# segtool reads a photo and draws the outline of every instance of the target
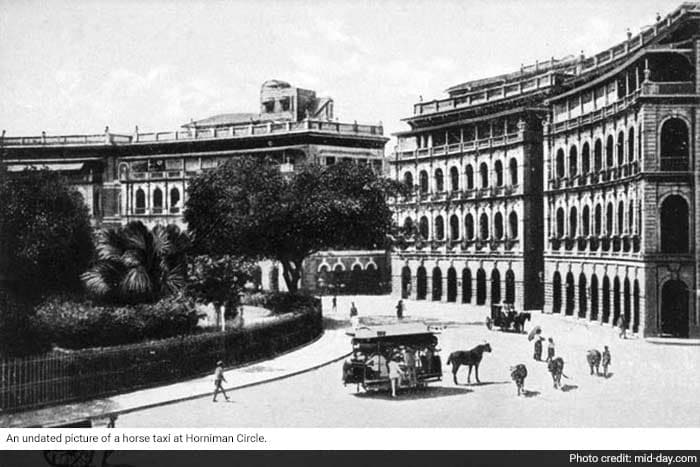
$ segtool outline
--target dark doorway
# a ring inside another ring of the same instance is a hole
[[[417,271],[417,281],[416,286],[417,300],[425,300],[427,293],[427,274],[426,270],[424,266],[420,266]]]
[[[558,271],[554,273],[552,284],[552,313],[560,313],[561,311],[562,296],[561,291],[561,277]]]
[[[442,274],[441,270],[436,266],[433,270],[432,285],[433,283],[432,292],[432,301],[440,301],[442,298]]]
[[[481,267],[477,272],[476,283],[477,281],[477,291],[476,295],[477,305],[484,305],[486,301],[486,275],[484,270]]]
[[[676,337],[688,337],[689,333],[689,315],[688,311],[689,297],[689,292],[687,287],[683,281],[677,280],[670,280],[664,284],[662,289],[661,312],[661,333],[665,335],[670,335]]]
[[[569,316],[573,315],[575,306],[574,295],[575,297],[575,284],[573,274],[569,272],[566,279],[566,305],[565,314]]]
[[[456,270],[451,266],[448,270],[447,285],[447,302],[456,302],[457,296],[457,279]]]
[[[471,271],[468,267],[462,270],[462,303],[471,303],[472,297],[472,276]]]
[[[491,303],[496,304],[500,303],[501,299],[501,293],[500,274],[497,268],[492,271],[491,282]]]
[[[401,281],[402,298],[406,299],[410,297],[411,279],[411,269],[407,266],[402,267],[402,283]]]

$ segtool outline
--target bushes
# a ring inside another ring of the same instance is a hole
[[[277,314],[301,311],[318,307],[320,308],[320,303],[319,299],[312,295],[302,294],[301,293],[293,294],[285,292],[258,292],[244,297],[241,304],[252,306],[257,306],[268,309]]]
[[[99,347],[123,344],[149,339],[157,339],[195,332],[199,316],[192,301],[176,296],[172,296],[151,304],[142,304],[126,306],[96,305],[88,301],[79,301],[57,296],[47,300],[38,307],[34,321],[34,327],[49,341],[61,347],[74,349],[90,347]]]

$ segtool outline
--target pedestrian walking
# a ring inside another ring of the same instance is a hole
[[[603,376],[607,378],[607,372],[608,368],[611,363],[611,354],[609,350],[608,346],[604,346],[604,349],[601,362],[603,367]]]
[[[332,312],[337,312],[337,297],[335,294],[332,298]]]
[[[410,347],[403,347],[402,350],[404,365],[405,365],[407,378],[411,387],[415,387],[417,384],[416,361],[415,351]]]
[[[402,377],[403,373],[398,362],[399,358],[395,357],[390,359],[387,365],[388,369],[391,386],[392,397],[397,397],[396,391],[398,386],[399,380]]]
[[[400,299],[397,304],[396,307],[396,315],[398,319],[402,319],[403,318],[404,306],[403,301]]]
[[[358,315],[358,310],[353,301],[351,304],[350,312],[350,316],[351,318]]]
[[[618,318],[617,327],[618,325],[619,333],[619,338],[624,339],[626,339],[626,331],[627,325],[625,317],[622,313]]]
[[[534,348],[534,352],[533,356],[534,360],[538,361],[542,361],[543,342],[544,338],[540,336],[537,336],[535,341]]]
[[[223,361],[218,361],[214,376],[215,390],[213,396],[213,402],[217,402],[217,397],[219,390],[224,396],[227,402],[230,400],[222,386],[222,382],[227,382],[224,376]]]
[[[550,337],[548,340],[547,357],[546,361],[549,362],[553,360],[555,356],[555,345],[553,340],[554,339]]]

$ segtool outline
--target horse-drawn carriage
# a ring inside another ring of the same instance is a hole
[[[386,390],[391,388],[388,364],[390,360],[398,361],[403,372],[398,382],[398,388],[424,387],[430,382],[442,380],[442,364],[439,354],[437,332],[422,324],[406,324],[371,328],[365,327],[357,329],[352,335],[352,344],[353,352],[351,358],[343,364],[343,384],[357,384],[358,391],[360,386],[366,391]]]
[[[486,319],[486,327],[490,330],[495,326],[500,328],[503,331],[511,331],[520,333],[524,331],[524,322],[531,320],[531,314],[526,312],[516,312],[512,304],[507,304],[503,305],[497,304],[491,306],[491,314]]]

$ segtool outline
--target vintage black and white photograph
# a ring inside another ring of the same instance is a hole
[[[586,1],[268,0],[194,1],[175,0],[0,0],[0,427],[233,428],[700,428],[700,136],[700,3],[663,0]]]

